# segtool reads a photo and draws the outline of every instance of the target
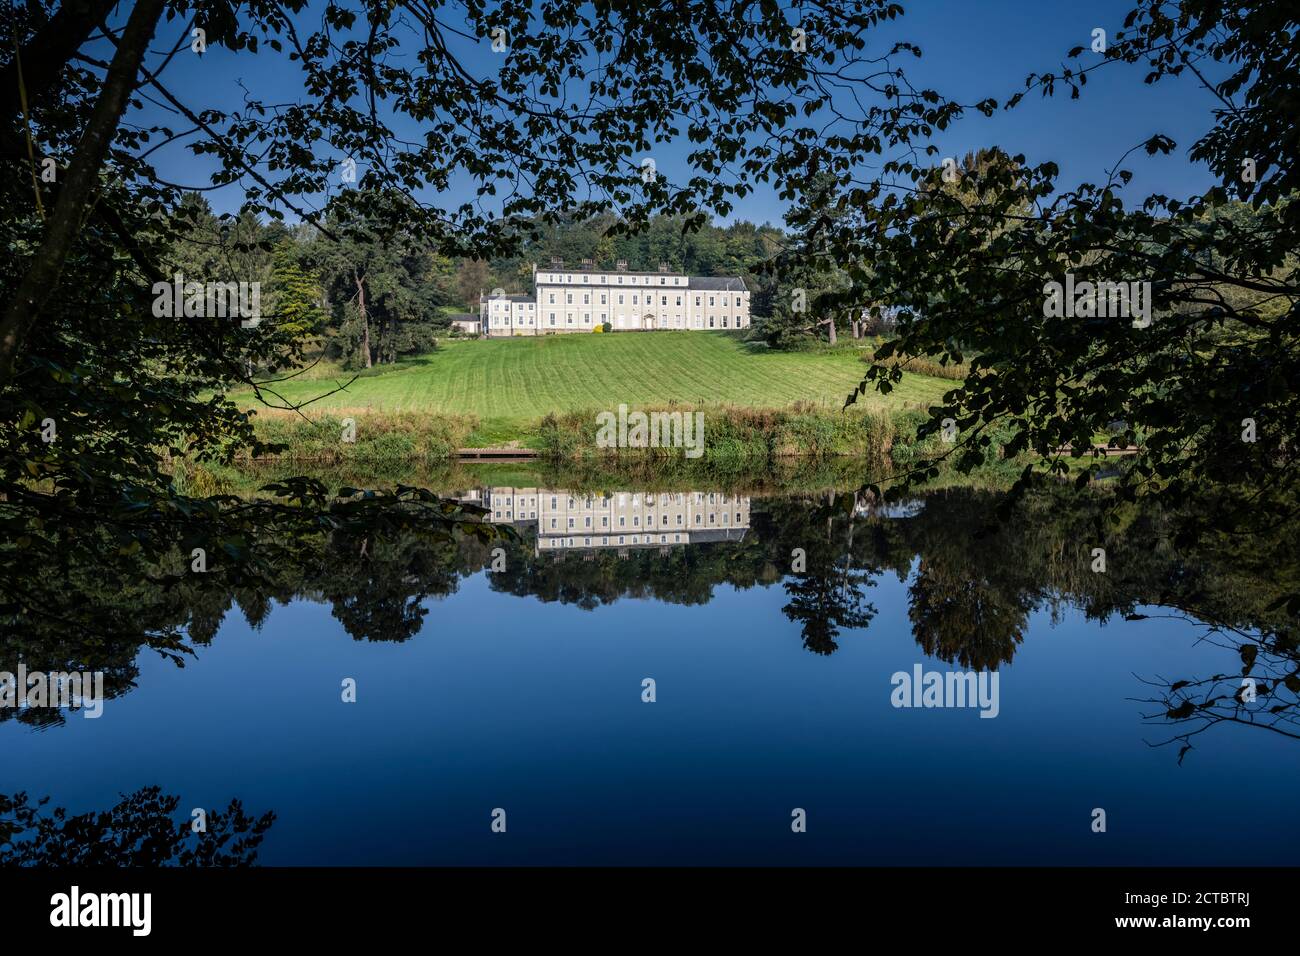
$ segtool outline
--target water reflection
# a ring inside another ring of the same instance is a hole
[[[630,547],[673,547],[742,540],[750,524],[750,497],[717,491],[576,493],[569,490],[532,487],[484,487],[457,496],[460,501],[485,507],[492,522],[510,524],[521,530],[533,532],[537,553],[614,548],[624,557]]]
[[[231,576],[218,564],[204,575],[139,565],[115,554],[112,575],[89,568],[34,568],[23,583],[25,606],[42,611],[0,618],[0,671],[96,671],[104,674],[104,695],[110,700],[135,688],[143,646],[182,665],[211,643],[234,608],[257,630],[277,606],[303,601],[323,605],[353,640],[393,644],[424,636],[441,600],[457,593],[467,579],[483,574],[493,592],[592,609],[633,598],[696,608],[712,602],[718,589],[781,588],[783,621],[796,623],[802,646],[815,655],[833,655],[846,639],[870,640],[880,582],[893,576],[905,584],[906,616],[919,653],[965,670],[995,670],[1010,663],[1023,645],[1034,611],[1076,608],[1097,624],[1165,607],[1218,638],[1230,662],[1228,677],[1192,673],[1155,679],[1160,693],[1135,685],[1159,706],[1150,717],[1171,727],[1171,739],[1187,744],[1187,733],[1225,724],[1251,725],[1289,734],[1296,730],[1300,667],[1293,618],[1279,605],[1300,553],[1293,530],[1281,527],[1274,538],[1205,540],[1193,551],[1172,546],[1167,516],[1134,508],[1107,541],[1108,573],[1091,571],[1099,502],[1066,488],[1046,490],[1019,503],[994,533],[987,533],[1000,496],[970,489],[940,491],[903,503],[832,491],[786,497],[754,496],[741,489],[596,490],[546,486],[540,483],[462,488],[451,497],[485,508],[484,522],[507,535],[460,535],[452,542],[399,532],[324,532],[290,561],[267,561],[259,576]],[[54,708],[0,707],[0,721],[16,720],[35,727],[61,726],[67,715]],[[1244,681],[1254,681],[1248,699],[1240,691]]]

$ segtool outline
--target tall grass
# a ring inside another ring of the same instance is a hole
[[[637,408],[646,413],[661,412],[704,415],[703,459],[714,472],[744,471],[792,458],[819,460],[847,455],[874,467],[886,465],[895,434],[889,415],[854,408],[844,412],[806,404],[783,409],[757,409],[724,405],[695,406],[679,405]],[[591,462],[625,458],[654,462],[656,471],[663,474],[691,468],[682,448],[601,449],[596,446],[596,410],[547,415],[538,431],[538,447],[547,459],[558,462]]]

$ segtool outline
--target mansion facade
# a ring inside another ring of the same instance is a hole
[[[588,332],[608,324],[611,331],[741,329],[750,325],[750,294],[740,277],[695,277],[669,271],[664,264],[655,272],[631,272],[621,260],[615,271],[597,271],[588,260],[580,270],[566,269],[557,260],[548,268],[533,267],[534,295],[508,294],[500,290],[479,296],[479,332],[490,337]]]

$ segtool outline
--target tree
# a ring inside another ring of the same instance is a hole
[[[456,269],[455,284],[461,306],[470,311],[477,312],[480,295],[485,291],[491,291],[489,263],[480,259],[465,259],[460,261]]]
[[[41,867],[249,867],[256,862],[258,849],[276,816],[272,810],[259,817],[248,816],[239,800],[232,800],[225,809],[207,814],[204,832],[194,833],[190,819],[177,820],[180,797],[165,794],[155,785],[129,794],[107,811],[70,815],[62,806],[47,812],[43,809],[48,798],[33,803],[25,792],[9,795],[0,794],[0,866]]]
[[[302,253],[294,239],[285,239],[276,247],[269,284],[269,291],[277,321],[290,328],[295,335],[318,333],[326,317],[322,304],[323,294],[318,282],[302,261]]]
[[[9,110],[0,124],[4,312],[0,319],[0,521],[13,567],[28,548],[63,557],[106,545],[161,554],[192,533],[250,537],[249,514],[229,501],[187,499],[172,483],[168,462],[189,456],[227,459],[239,448],[263,452],[248,417],[225,397],[240,386],[276,406],[275,377],[298,368],[306,340],[291,323],[244,328],[224,315],[155,315],[155,290],[186,227],[185,187],[157,174],[157,154],[187,150],[202,189],[241,188],[241,219],[309,222],[353,269],[336,272],[330,288],[354,309],[354,365],[391,360],[427,337],[431,303],[416,256],[516,261],[549,236],[568,259],[593,256],[600,240],[555,228],[601,216],[621,258],[685,263],[685,240],[762,185],[790,205],[789,242],[768,261],[772,291],[816,281],[812,321],[828,334],[867,304],[903,303],[895,352],[972,360],[972,373],[932,415],[931,431],[952,417],[962,436],[952,454],[967,468],[990,456],[1032,453],[1045,472],[1063,472],[1062,446],[1082,455],[1099,432],[1146,449],[1121,480],[1121,499],[1147,493],[1179,497],[1209,482],[1223,489],[1214,517],[1248,527],[1263,515],[1294,516],[1298,430],[1294,257],[1300,215],[1291,104],[1296,75],[1294,13],[1280,0],[1230,7],[1211,0],[1140,0],[1104,56],[1028,79],[1031,91],[1080,93],[1090,72],[1123,62],[1148,64],[1153,82],[1216,63],[1229,74],[1212,88],[1224,106],[1189,155],[1213,170],[1220,187],[1187,200],[1155,195],[1132,207],[1120,195],[1127,172],[1063,189],[1055,165],[1018,156],[966,172],[955,190],[940,188],[933,136],[966,114],[1017,106],[1027,91],[969,106],[908,82],[898,61],[917,49],[901,42],[878,54],[870,41],[900,10],[888,0],[794,8],[687,0],[647,17],[641,3],[557,1],[538,17],[530,0],[442,5],[364,0],[238,5],[222,0],[201,5],[208,43],[302,81],[297,99],[252,89],[232,103],[200,104],[202,91],[174,89],[166,66],[189,52],[190,4],[141,0],[117,16],[102,0],[34,1],[4,18],[0,88]],[[1045,285],[1071,274],[1083,282],[1150,281],[1155,321],[1143,328],[1090,315],[1063,322],[1044,315]],[[317,487],[286,483],[285,521],[339,506]],[[473,39],[508,34],[503,57],[476,57]],[[897,368],[872,368],[861,388],[891,388]],[[1250,206],[1249,218],[1217,214],[1234,197]],[[1157,131],[1144,144],[1154,154],[1175,148]],[[355,186],[338,175],[345,162],[365,171]],[[990,438],[994,425],[1012,435],[1001,449]],[[58,173],[51,182],[36,174],[49,158]],[[817,43],[790,44],[796,26]]]
[[[1187,518],[1180,541],[1190,541],[1214,525],[1245,531],[1295,519],[1300,415],[1294,398],[1300,379],[1295,258],[1300,220],[1295,138],[1285,104],[1296,79],[1294,10],[1270,1],[1234,9],[1209,0],[1189,0],[1173,5],[1140,0],[1102,57],[1077,48],[1060,74],[1035,74],[1004,104],[1013,110],[1028,92],[1082,94],[1090,73],[1119,63],[1146,63],[1150,83],[1187,73],[1206,85],[1222,103],[1209,130],[1190,147],[1191,159],[1206,163],[1219,185],[1193,197],[1146,196],[1131,204],[1123,194],[1131,173],[1118,167],[1098,183],[1060,184],[1056,164],[994,154],[964,172],[955,188],[942,188],[942,170],[907,161],[897,167],[905,184],[878,181],[841,190],[849,220],[812,223],[818,239],[834,248],[853,282],[838,301],[899,302],[919,307],[900,316],[897,336],[878,355],[927,355],[960,362],[971,354],[971,375],[931,413],[927,434],[951,418],[960,438],[946,455],[967,469],[993,457],[1030,456],[1016,494],[1048,475],[1064,476],[1073,457],[1079,483],[1089,481],[1104,466],[1091,450],[1098,435],[1114,445],[1142,448],[1116,482],[1118,503],[1149,495],[1175,501],[1212,488],[1215,506]],[[892,386],[901,371],[873,366],[849,402],[867,388]],[[1133,149],[1168,155],[1177,144],[1155,130]],[[1068,311],[1060,309],[1062,288],[1079,290]],[[1210,65],[1226,69],[1226,78],[1214,83],[1204,77]],[[929,463],[901,478],[908,480],[935,474]],[[995,427],[1010,437],[994,441]]]

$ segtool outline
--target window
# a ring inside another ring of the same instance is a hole
[[[607,294],[602,292],[600,299],[600,304],[604,305],[607,304]]]
[[[681,308],[682,305],[682,296],[678,295],[676,298],[676,305]]]
[[[635,293],[632,296],[632,305],[636,305],[638,302],[638,297]]]
[[[590,298],[589,294],[584,293],[583,298],[583,304],[590,304]]]
[[[665,286],[666,282],[666,277],[661,277],[660,280],[660,284]]]
[[[573,296],[571,292],[566,295],[566,304],[573,304]],[[709,303],[712,304],[712,301]]]
[[[554,326],[556,318],[554,313],[550,313],[549,320],[550,318],[550,325]],[[554,506],[554,501],[553,504]]]
[[[549,294],[549,303],[553,305],[555,301],[555,297],[554,293],[550,293],[552,294]]]
[[[668,306],[668,296],[661,296],[661,306]]]
[[[697,295],[695,298],[695,306],[700,308],[701,304],[701,297]]]
[[[618,304],[623,306],[624,302],[624,297],[621,293],[618,297]]]
[[[715,297],[709,296],[708,303],[709,307],[713,307],[715,303]]]

